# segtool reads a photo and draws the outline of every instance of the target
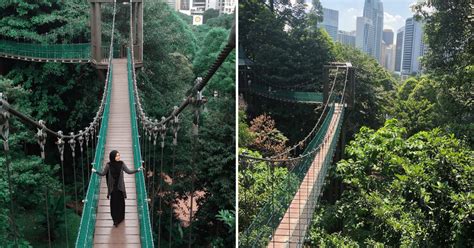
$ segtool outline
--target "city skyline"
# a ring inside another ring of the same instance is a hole
[[[363,16],[363,12],[365,0],[320,0],[321,4],[323,8],[327,8],[339,11],[339,30],[348,32],[356,30],[357,17]],[[383,29],[391,29],[395,32],[405,25],[405,20],[413,16],[410,7],[417,0],[382,0],[384,11],[384,24]]]

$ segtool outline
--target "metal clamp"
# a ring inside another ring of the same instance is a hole
[[[173,145],[175,146],[177,145],[177,141],[178,133],[180,127],[179,126],[180,122],[179,119],[179,115],[175,115],[175,114],[178,110],[178,107],[176,106],[174,106],[173,117],[171,121],[172,121],[173,141]]]
[[[62,131],[58,131],[59,136],[60,136],[56,142],[56,143],[58,147],[58,149],[60,153],[61,162],[65,161],[64,160],[64,142],[65,144],[63,137],[63,133]]]
[[[8,141],[9,133],[9,124],[8,120],[10,117],[10,115],[7,109],[3,104],[2,101],[0,101],[0,132],[3,142],[4,149],[5,151],[9,151]],[[6,101],[6,96],[3,95],[3,93],[0,93],[0,100],[1,100]]]
[[[45,147],[47,134],[45,131],[45,121],[41,120],[39,120],[39,124],[43,127],[40,129],[38,129],[36,136],[38,140],[39,141],[37,141],[40,147],[41,151],[41,157],[44,161],[45,157]]]
[[[73,138],[71,138],[68,142],[70,146],[72,153],[73,160],[75,157],[75,152],[76,140]],[[70,132],[70,136],[74,137],[74,133],[72,132]]]

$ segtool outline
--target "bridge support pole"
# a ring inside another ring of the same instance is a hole
[[[140,62],[144,61],[143,60],[143,4],[142,2],[138,2],[136,3],[138,11],[137,9],[138,14],[137,19],[137,56],[135,59]]]
[[[103,61],[101,38],[102,33],[101,26],[102,22],[101,17],[101,4],[110,4],[114,3],[114,0],[88,0],[90,4],[91,10],[90,22],[91,30],[91,55],[92,61],[98,69],[103,69],[107,68],[107,62]],[[133,28],[132,33],[134,44],[130,44],[134,50],[135,67],[143,67],[143,0],[132,0],[132,26]],[[124,4],[128,4],[130,0],[117,0],[117,3]]]
[[[135,2],[134,4],[133,2],[132,24],[133,29],[132,32],[134,43],[133,45],[134,53],[135,64],[141,64],[143,60],[143,3],[141,2]]]
[[[96,63],[100,63],[102,59],[101,50],[101,3],[99,2],[91,2],[91,18],[90,16],[91,23],[90,21],[91,29],[91,45],[92,59],[96,61]]]

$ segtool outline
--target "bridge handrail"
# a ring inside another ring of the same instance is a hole
[[[289,196],[294,196],[303,180],[305,175],[313,160],[313,156],[304,156],[299,158],[298,165],[294,167],[289,171],[295,177],[279,183],[276,187],[274,200],[269,200],[261,209],[247,229],[243,232],[241,245],[245,247],[258,247],[259,244],[266,243],[270,240],[272,234],[278,225],[290,204],[293,198]],[[334,105],[332,105],[329,110],[327,115],[322,124],[320,129],[305,149],[303,155],[307,154],[319,149],[322,141],[327,132],[329,125],[334,113]],[[253,239],[253,243],[249,246],[245,243],[247,238]],[[279,202],[277,209],[274,206],[275,202]],[[253,238],[251,237],[255,234],[257,237]]]
[[[137,173],[136,176],[137,203],[139,220],[140,231],[140,235],[141,243],[142,247],[154,247],[152,229],[151,225],[147,199],[147,193],[146,191],[144,173]],[[128,78],[129,93],[130,105],[131,116],[132,138],[134,161],[135,166],[140,166],[142,162],[140,147],[137,118],[135,96],[133,86],[133,72],[134,68],[131,61],[132,61],[130,49],[128,49],[127,54]]]
[[[89,184],[84,202],[83,212],[76,241],[76,247],[93,247],[94,233],[95,230],[96,216],[98,206],[100,179],[96,173],[91,173]],[[108,59],[107,75],[106,76],[107,94],[104,93],[105,99],[104,111],[101,124],[97,143],[95,153],[94,161],[92,165],[95,169],[100,171],[103,163],[105,150],[105,146],[107,134],[110,107],[112,83],[113,79],[113,67],[112,63],[113,53],[112,55],[113,47],[116,11],[116,2],[114,1],[112,23],[110,46],[110,51]]]
[[[47,59],[59,59],[57,60],[66,59],[89,60],[91,55],[90,54],[90,49],[91,43],[61,44],[46,44],[28,43],[18,42],[7,40],[0,40],[0,54],[8,55],[12,55],[22,57],[36,58]]]
[[[98,205],[99,191],[99,186],[100,180],[98,175],[92,172],[86,196],[84,202],[84,206],[78,234],[76,242],[76,247],[92,247],[95,227],[97,206]],[[108,81],[107,94],[103,117],[99,133],[93,164],[96,169],[100,170],[103,164],[109,116],[111,94],[113,69],[112,65],[110,65]]]

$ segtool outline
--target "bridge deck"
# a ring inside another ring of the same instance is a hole
[[[241,90],[245,90],[250,93],[262,96],[268,98],[285,102],[301,103],[306,104],[321,104],[323,101],[323,94],[318,92],[308,92],[301,91],[285,90],[271,89],[271,87],[255,84],[254,84]]]
[[[110,206],[107,197],[107,189],[105,177],[101,178],[97,218],[95,227],[94,244],[94,248],[111,247],[117,248],[134,247],[141,247],[140,240],[140,232],[137,208],[137,196],[135,182],[135,175],[131,175],[124,173],[125,186],[127,191],[127,199],[125,199],[125,220],[116,227],[113,226],[113,222],[110,213]],[[112,149],[118,150],[121,155],[121,159],[126,163],[129,168],[134,168],[133,159],[131,126],[127,71],[127,59],[113,59],[113,78],[108,130],[106,140],[104,161],[109,161],[108,155]]]
[[[342,105],[340,104],[336,104],[334,113],[326,134],[322,143],[324,144],[319,152],[316,153],[314,159],[297,192],[273,236],[268,246],[270,248],[297,247],[302,247],[306,233],[314,212],[316,201],[312,201],[309,199],[314,199],[313,196],[319,196],[324,178],[320,177],[319,176],[323,167],[324,159],[330,151],[330,145],[335,136],[338,123],[341,115]]]

